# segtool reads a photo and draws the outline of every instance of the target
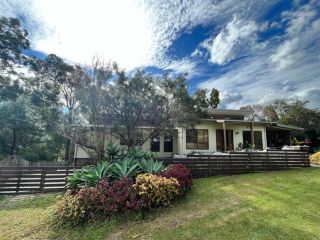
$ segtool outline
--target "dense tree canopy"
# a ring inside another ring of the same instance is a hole
[[[98,58],[94,58],[90,66],[84,66],[70,65],[54,54],[50,54],[43,60],[24,55],[24,50],[29,49],[30,45],[27,31],[21,27],[17,19],[0,18],[1,91],[0,108],[0,122],[2,127],[0,131],[0,155],[5,156],[19,155],[29,160],[55,160],[59,158],[69,160],[72,153],[71,143],[78,143],[99,158],[104,149],[106,134],[110,134],[110,130],[128,147],[143,144],[151,135],[169,133],[174,127],[179,126],[193,125],[198,119],[194,106],[195,102],[188,92],[188,81],[184,75],[172,78],[168,74],[159,79],[140,71],[128,74],[114,63],[104,61]],[[141,127],[149,128],[148,134],[141,136]],[[48,149],[53,150],[55,154],[49,154]]]
[[[260,105],[248,105],[240,108],[243,110],[249,110],[253,112],[248,118],[248,120],[265,121],[277,121],[284,124],[304,128],[304,132],[296,132],[291,136],[296,137],[300,140],[307,140],[311,141],[314,145],[318,145],[320,142],[320,112],[317,110],[310,109],[306,106],[309,101],[301,101],[297,99],[289,100],[282,99],[274,101],[272,104],[266,106]]]

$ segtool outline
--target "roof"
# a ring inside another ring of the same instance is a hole
[[[220,115],[237,116],[242,116],[246,117],[253,113],[252,111],[242,110],[224,109],[220,109],[206,108],[202,108],[202,112],[203,111],[209,114],[216,115]]]
[[[277,122],[262,121],[258,121],[240,120],[222,119],[203,119],[201,120],[215,122],[220,123],[224,123],[222,122],[229,123],[234,123],[238,124],[245,123],[252,123],[255,125],[265,125],[267,128],[272,129],[280,130],[297,131],[303,131],[304,129],[305,128],[296,127],[294,126],[281,124]]]
[[[305,129],[303,128],[297,127],[289,125],[280,124],[276,122],[272,122],[271,124],[267,126],[267,127],[271,129],[275,129],[294,131],[302,131]]]

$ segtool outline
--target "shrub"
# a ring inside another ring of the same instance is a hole
[[[70,190],[66,192],[58,202],[56,206],[55,216],[57,223],[69,222],[73,224],[82,224],[88,220],[94,217],[96,213],[97,200],[100,194],[97,188],[93,187],[84,187],[79,190],[74,191]]]
[[[75,171],[74,174],[68,177],[67,188],[72,189],[74,189],[83,186],[94,186],[99,182],[105,178],[113,176],[112,175],[112,168],[113,164],[109,162],[105,161],[100,162],[96,164],[98,165],[91,167],[87,168],[83,168],[83,169],[79,171]]]
[[[310,156],[310,160],[312,164],[319,164],[320,166],[320,152],[318,152]]]
[[[163,162],[157,161],[152,160],[154,159],[147,159],[149,160],[143,159],[142,159],[139,164],[139,165],[141,169],[144,173],[156,173],[162,171],[164,168]]]
[[[57,223],[69,222],[73,224],[82,224],[98,215],[105,216],[120,212],[137,211],[143,208],[143,202],[137,192],[133,187],[133,181],[128,178],[122,178],[111,183],[106,179],[100,182],[94,187],[85,186],[77,190],[70,190],[66,192],[57,204],[55,214],[55,219]]]
[[[116,178],[120,179],[124,177],[134,177],[138,174],[140,170],[138,161],[132,158],[126,158],[124,159],[123,159],[114,163],[113,170],[113,177]]]
[[[153,152],[149,152],[145,151],[140,147],[135,146],[135,147],[130,148],[128,152],[127,153],[127,157],[132,158],[136,160],[140,160],[144,159],[149,160],[147,159],[152,159],[156,156],[155,155]]]
[[[137,191],[139,195],[142,199],[145,208],[161,206],[162,205],[168,205],[175,199],[179,196],[179,185],[178,181],[174,178],[168,178],[147,173],[136,176],[136,182],[133,187]]]
[[[181,164],[171,164],[173,165],[169,165],[166,170],[161,173],[161,176],[163,176],[167,178],[175,178],[178,180],[180,188],[180,193],[183,194],[189,189],[191,189],[192,185],[192,175],[190,169],[188,169],[185,165]]]
[[[114,161],[115,159],[116,158],[122,155],[123,155],[123,150],[119,145],[115,144],[111,141],[110,141],[105,148],[105,153],[107,157],[108,160]]]
[[[115,213],[115,212],[135,210],[140,210],[142,207],[142,201],[139,197],[136,190],[134,189],[133,188],[133,181],[128,178],[123,178],[119,180],[117,180],[109,187],[107,191],[108,199],[108,207],[111,212]]]

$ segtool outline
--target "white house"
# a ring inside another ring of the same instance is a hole
[[[149,139],[142,145],[143,150],[156,152],[159,157],[170,157],[174,154],[183,155],[196,152],[203,153],[209,153],[230,151],[234,151],[240,143],[247,143],[255,145],[256,149],[279,148],[285,145],[290,145],[290,131],[300,131],[304,129],[285,125],[272,122],[248,121],[244,119],[252,112],[248,111],[221,109],[205,109],[209,117],[201,120],[193,129],[180,128],[176,128],[176,133],[169,136],[160,136]],[[89,155],[79,146],[75,145],[75,159],[88,159]],[[116,143],[120,144],[120,140],[110,137],[107,141],[111,138]],[[146,127],[145,131],[147,135],[148,130]]]

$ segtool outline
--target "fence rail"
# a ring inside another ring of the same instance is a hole
[[[214,155],[192,155],[185,158],[158,158],[158,160],[163,161],[166,165],[171,164],[176,164],[180,163],[185,165],[191,169],[194,177],[201,177],[214,175],[244,173],[260,171],[265,171],[286,169],[293,168],[310,167],[309,154],[304,151],[269,151],[265,152],[232,152],[228,154]],[[73,173],[75,169],[80,169],[81,167],[56,166],[54,167],[0,167],[0,194],[22,194],[60,191],[64,190],[67,176]]]
[[[158,158],[158,160],[162,161],[166,164],[176,164],[180,163],[185,165],[190,168],[194,176],[195,177],[199,177],[223,174],[232,174],[253,172],[262,171],[266,171],[286,169],[293,168],[310,167],[309,154],[304,151],[280,150],[282,151],[253,152],[232,152],[228,154],[214,155],[189,155],[185,158]]]
[[[64,190],[66,183],[66,177],[73,173],[75,169],[80,169],[79,167],[77,168],[64,166],[58,167],[0,167],[0,195],[7,194],[23,194],[51,192],[61,191]]]

